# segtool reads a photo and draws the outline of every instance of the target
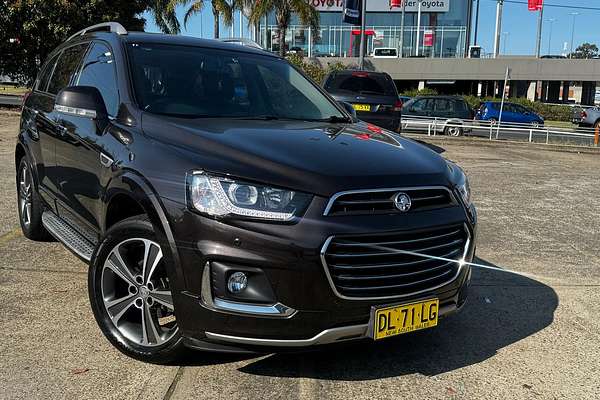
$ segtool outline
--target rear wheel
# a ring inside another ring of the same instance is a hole
[[[536,129],[540,127],[540,125],[539,121],[533,121],[531,124],[532,128]]]
[[[176,319],[168,271],[170,266],[164,256],[151,224],[145,216],[137,216],[122,221],[110,228],[91,261],[88,283],[90,300],[95,317],[102,331],[109,341],[122,352],[139,360],[155,363],[168,363],[178,359],[183,349],[183,341]]]
[[[454,137],[458,137],[463,135],[463,130],[461,127],[455,126],[447,126],[446,128],[445,126],[444,133],[445,135]]]
[[[47,240],[51,237],[42,224],[41,216],[43,211],[43,207],[35,186],[31,169],[26,157],[22,157],[19,163],[16,176],[17,188],[17,198],[19,218],[20,223],[24,236],[33,240]]]

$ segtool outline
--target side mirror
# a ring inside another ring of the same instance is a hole
[[[352,105],[350,103],[342,101],[338,101],[339,104],[344,108],[346,112],[352,116],[353,120],[358,120],[357,116],[356,111]]]
[[[55,101],[54,109],[60,113],[93,119],[100,121],[106,121],[108,117],[105,103],[98,89],[90,86],[70,86],[61,90],[58,94]]]

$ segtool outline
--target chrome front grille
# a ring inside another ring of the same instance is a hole
[[[394,214],[401,212],[396,208],[394,201],[395,196],[399,193],[404,193],[408,195],[412,202],[409,212],[437,209],[452,206],[457,204],[453,195],[446,187],[416,187],[412,188],[380,189],[342,192],[333,196],[327,206],[324,215],[336,216],[351,215]]]
[[[372,235],[342,236],[330,237],[324,245],[321,256],[329,281],[337,295],[343,298],[362,299],[374,299],[398,297],[423,293],[445,285],[457,277],[461,267],[459,263],[447,260],[460,260],[465,258],[469,243],[469,234],[464,225],[455,225],[417,231],[410,231]],[[430,258],[399,252],[398,249],[439,258]]]

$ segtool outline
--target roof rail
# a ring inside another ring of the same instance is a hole
[[[120,35],[126,35],[128,32],[120,23],[116,22],[105,22],[88,27],[81,30],[70,36],[67,40],[68,41],[72,39],[77,36],[83,35],[90,32],[105,31],[119,34]]]
[[[239,38],[229,37],[227,38],[219,38],[218,40],[222,42],[238,44],[240,45],[254,48],[264,50],[259,44],[254,41],[251,40],[246,38]]]

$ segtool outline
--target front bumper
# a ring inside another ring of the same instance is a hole
[[[344,299],[334,294],[319,254],[328,237],[334,234],[352,234],[372,232],[390,232],[401,228],[408,230],[439,225],[462,223],[467,225],[471,238],[465,261],[471,261],[474,255],[475,227],[462,207],[454,207],[441,210],[424,211],[417,214],[328,218],[321,215],[327,200],[323,198],[315,198],[303,218],[296,224],[279,224],[244,221],[223,222],[204,217],[189,211],[181,204],[162,199],[168,214],[173,218],[170,224],[175,240],[185,284],[174,293],[178,324],[190,347],[223,351],[239,351],[266,347],[285,348],[305,347],[363,338],[367,335],[371,307],[409,302],[424,296],[440,299],[440,317],[457,310],[465,302],[471,267],[463,266],[455,278],[443,286],[415,296],[380,300]],[[260,312],[243,312],[216,307],[203,297],[203,288],[209,280],[207,267],[216,262],[260,268],[268,278],[278,303],[294,312],[270,315]]]

